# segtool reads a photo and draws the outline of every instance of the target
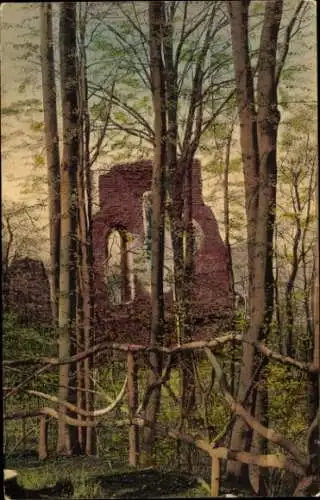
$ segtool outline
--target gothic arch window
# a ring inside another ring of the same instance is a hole
[[[105,277],[107,296],[108,301],[114,305],[126,304],[132,302],[134,298],[134,279],[132,261],[132,256],[130,252],[130,234],[123,229],[117,229],[119,228],[113,230],[107,235],[106,246]]]

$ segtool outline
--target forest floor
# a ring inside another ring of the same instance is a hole
[[[102,499],[113,498],[168,498],[191,497],[203,497],[210,495],[199,483],[198,480],[189,474],[151,468],[147,469],[135,469],[124,467],[111,468],[110,462],[104,458],[75,457],[69,458],[51,458],[40,462],[36,456],[22,457],[11,457],[6,460],[5,467],[17,470],[18,474],[18,484],[27,489],[39,489],[54,486],[57,481],[71,481],[74,490],[72,498],[98,498]]]

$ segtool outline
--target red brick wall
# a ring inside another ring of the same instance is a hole
[[[50,299],[50,286],[48,277],[42,261],[32,259],[27,257],[20,259],[15,259],[9,267],[7,279],[7,293],[4,299],[4,303],[5,309],[15,313],[22,326],[29,327],[48,327],[52,326],[52,313]]]
[[[93,229],[93,244],[95,263],[95,281],[97,305],[97,317],[101,330],[106,336],[125,341],[147,342],[149,337],[150,317],[151,308],[150,303],[150,297],[137,282],[134,302],[128,305],[112,305],[107,303],[105,291],[104,274],[105,247],[108,234],[113,229],[120,227],[134,234],[144,235],[142,207],[142,196],[144,192],[151,189],[152,171],[152,161],[141,161],[136,163],[115,165],[108,173],[100,176],[99,183],[100,210],[94,218]],[[205,235],[203,245],[196,255],[195,262],[195,276],[194,293],[196,300],[194,307],[194,316],[199,320],[206,321],[206,318],[224,316],[231,308],[231,299],[229,291],[229,280],[227,268],[226,249],[219,233],[217,222],[210,208],[205,205],[202,197],[201,168],[199,161],[195,161],[193,168],[193,217],[200,225]],[[165,298],[169,305],[172,299],[170,292]],[[203,328],[196,336],[203,334]]]

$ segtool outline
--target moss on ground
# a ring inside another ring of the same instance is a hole
[[[6,460],[5,467],[18,470],[18,483],[26,489],[39,489],[55,485],[58,480],[62,481],[67,480],[72,482],[74,489],[73,498],[167,498],[190,497],[203,497],[208,496],[208,492],[200,486],[197,480],[189,474],[153,469],[134,469],[127,467],[112,469],[107,459],[78,457],[49,459],[41,462],[35,457],[22,458],[16,459],[12,457]]]

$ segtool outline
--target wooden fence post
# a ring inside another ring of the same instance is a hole
[[[132,352],[128,352],[127,360],[128,368],[127,366],[128,374],[127,391],[128,395],[129,411],[129,417],[130,421],[129,430],[129,458],[128,456],[129,465],[135,467],[138,465],[139,447],[139,433],[138,426],[132,423],[134,417],[138,406],[138,367],[136,361]]]
[[[45,415],[41,415],[40,418],[40,422],[39,443],[39,448],[38,453],[40,461],[41,460],[46,459],[48,456],[48,425],[49,421],[47,416]]]
[[[218,497],[219,493],[220,473],[220,463],[218,458],[211,456],[211,461],[212,459],[211,466],[211,496],[216,497]]]

